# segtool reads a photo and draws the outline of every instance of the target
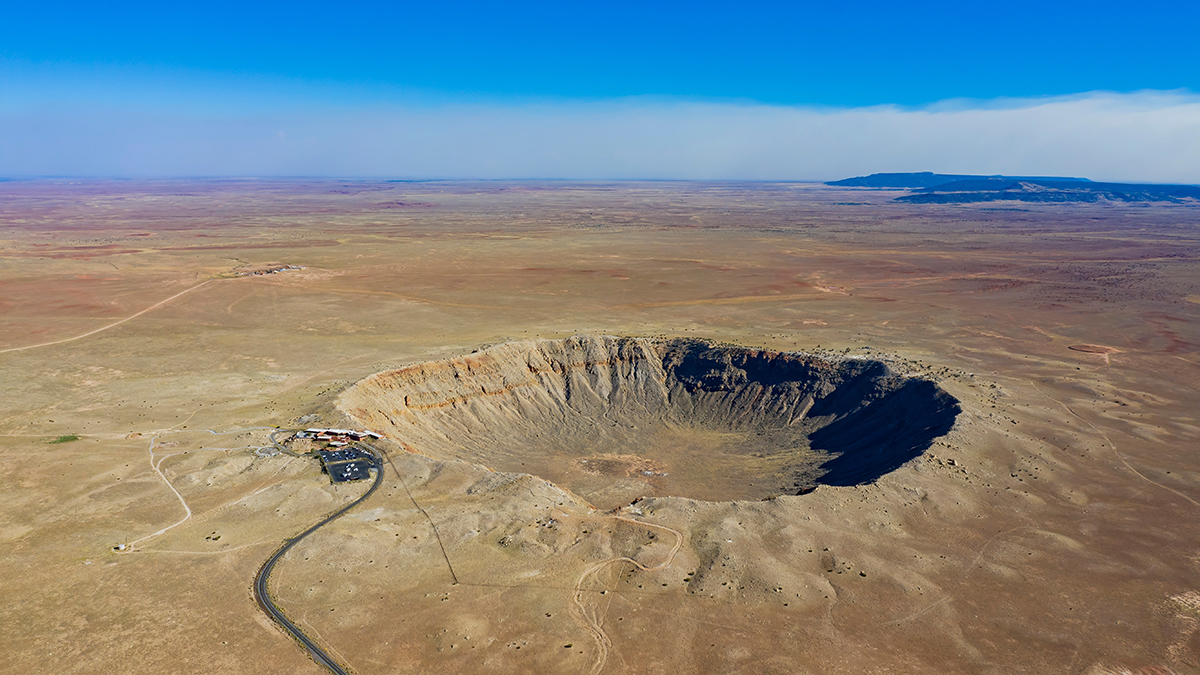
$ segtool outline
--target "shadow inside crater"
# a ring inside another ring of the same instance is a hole
[[[903,386],[880,399],[840,417],[809,435],[810,447],[814,450],[828,453],[835,456],[819,466],[822,473],[816,483],[833,486],[847,486],[868,484],[924,453],[936,439],[950,431],[960,410],[958,401],[929,381],[909,380]]]
[[[931,381],[897,376],[883,362],[865,359],[825,360],[740,348],[718,347],[695,341],[678,341],[666,350],[664,365],[669,380],[679,384],[690,398],[720,396],[721,404],[701,414],[710,425],[725,413],[724,425],[732,428],[750,423],[762,431],[774,426],[792,427],[794,411],[778,404],[808,398],[812,403],[804,415],[809,450],[830,458],[807,470],[809,481],[796,492],[810,492],[816,485],[847,486],[869,484],[923,454],[937,438],[950,431],[960,411],[958,401]],[[756,420],[737,399],[754,391],[761,418]]]

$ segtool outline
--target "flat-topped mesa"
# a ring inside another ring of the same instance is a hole
[[[601,507],[617,506],[643,496],[679,496],[718,501],[804,493],[819,484],[850,485],[869,483],[916,457],[951,428],[959,410],[958,401],[931,382],[897,375],[881,362],[861,359],[836,359],[723,346],[697,340],[578,336],[561,340],[534,340],[506,343],[468,356],[424,363],[371,375],[343,392],[337,404],[351,419],[425,455],[480,463],[498,471],[533,473],[571,490]]]

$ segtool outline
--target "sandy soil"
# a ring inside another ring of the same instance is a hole
[[[699,337],[756,348],[888,357],[906,372],[932,380],[962,403],[955,426],[921,457],[869,486],[820,486],[808,495],[714,503],[662,495],[610,512],[538,476],[391,448],[384,489],[357,510],[299,546],[280,564],[272,585],[282,607],[356,672],[926,672],[1005,673],[1200,672],[1200,430],[1194,402],[1200,374],[1200,211],[1183,206],[1079,205],[920,206],[891,203],[894,194],[789,184],[198,182],[0,182],[0,458],[0,568],[8,673],[320,672],[301,650],[260,614],[249,591],[254,572],[278,544],[366,487],[331,486],[313,462],[260,452],[273,425],[342,423],[336,397],[370,374],[458,356],[511,340],[591,334]],[[649,470],[622,452],[599,448],[612,473]],[[278,265],[304,268],[240,277],[235,271]]]

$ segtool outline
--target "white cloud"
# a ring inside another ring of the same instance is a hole
[[[828,179],[887,171],[1087,176],[1092,179],[1200,183],[1200,96],[1184,92],[1099,93],[1057,98],[944,102],[926,107],[814,108],[735,103],[630,99],[594,102],[399,104],[338,108],[291,105],[272,112],[240,112],[235,108],[190,115],[184,103],[149,108],[106,105],[92,109],[80,104],[8,106],[0,113],[0,175],[197,176],[373,176],[467,178],[537,178]]]

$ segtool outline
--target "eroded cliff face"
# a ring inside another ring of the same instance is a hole
[[[837,360],[716,345],[696,340],[656,340],[599,336],[578,336],[561,340],[537,340],[506,343],[472,355],[378,373],[355,384],[339,397],[339,407],[357,422],[420,454],[479,463],[498,471],[533,473],[572,491],[600,507],[613,507],[646,496],[684,496],[714,502],[808,492],[817,484],[850,485],[870,482],[922,453],[935,438],[949,431],[958,412],[958,402],[931,382],[896,375],[881,362],[857,359]]]

